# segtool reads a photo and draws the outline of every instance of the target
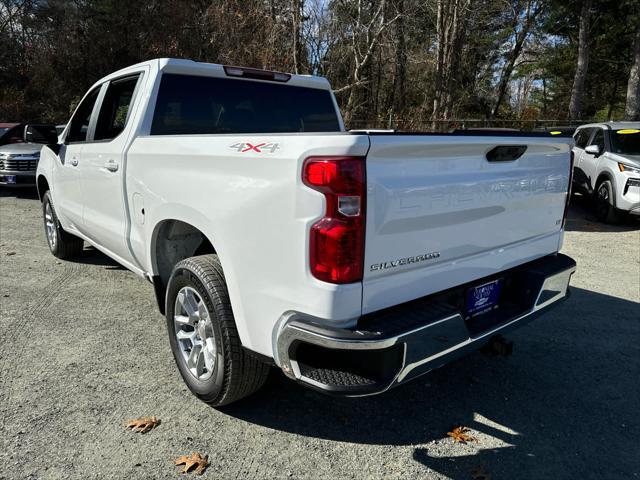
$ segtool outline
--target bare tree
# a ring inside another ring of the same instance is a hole
[[[465,18],[472,4],[472,0],[437,0],[436,11],[436,35],[437,39],[436,48],[435,91],[432,114],[433,128],[435,129],[437,124],[436,120],[448,119],[452,113],[453,101],[453,82],[459,67],[460,53],[466,28]]]
[[[499,109],[502,104],[517,61],[521,54],[526,41],[542,9],[541,2],[533,0],[517,0],[510,3],[512,36],[513,45],[507,55],[503,66],[501,70],[500,80],[498,84],[496,100],[491,111],[490,117],[493,118],[498,114]]]
[[[640,120],[640,21],[636,28],[634,47],[634,56],[633,63],[630,70],[627,88],[625,110],[624,118],[629,121],[636,120]]]
[[[373,11],[369,8],[372,4],[363,5],[363,0],[357,0],[354,14],[349,17],[347,30],[350,37],[353,68],[351,74],[351,83],[335,90],[337,94],[348,90],[348,97],[344,111],[345,122],[349,122],[352,118],[357,106],[358,87],[371,81],[365,74],[377,48],[379,47],[382,34],[402,16],[397,11],[389,15],[386,0],[381,0],[376,7],[373,3]],[[350,9],[350,2],[346,0],[339,0],[339,4],[346,10]]]
[[[295,74],[301,73],[303,69],[302,60],[304,56],[304,45],[302,39],[302,33],[301,35],[303,20],[303,0],[291,0],[292,18],[292,52],[294,72]]]
[[[582,8],[580,13],[578,50],[577,65],[571,95],[569,106],[569,119],[574,120],[579,119],[582,114],[582,99],[584,92],[585,81],[587,74],[589,58],[590,26],[590,20],[592,0],[583,0]]]
[[[306,20],[302,23],[302,30],[301,34],[303,43],[308,53],[309,68],[309,72],[314,75],[327,76],[331,72],[332,63],[327,61],[326,57],[328,53],[333,52],[333,48],[337,40],[338,36],[333,33],[332,28],[334,23],[331,17],[331,11],[324,0],[307,0],[303,2],[303,12]]]
[[[390,90],[388,103],[389,109],[388,128],[391,128],[394,116],[403,111],[405,104],[406,70],[407,62],[407,55],[405,33],[405,4],[404,0],[398,0],[397,5],[399,17],[394,29],[395,43],[395,62],[394,69],[393,84]]]

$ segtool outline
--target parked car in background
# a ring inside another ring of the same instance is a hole
[[[14,123],[6,124],[0,124],[0,127],[3,129],[0,133],[0,186],[14,186],[25,185],[34,186],[36,170],[40,155],[41,145],[36,143],[32,143],[24,142],[23,137],[25,124]]]
[[[15,123],[0,123],[0,138],[11,128],[19,124]]]
[[[479,131],[450,134],[423,134],[370,131],[346,132],[329,83],[324,78],[161,58],[129,67],[98,81],[79,104],[60,140],[50,125],[36,179],[51,254],[66,260],[80,253],[85,241],[154,284],[159,309],[166,315],[169,340],[179,370],[190,389],[201,399],[216,406],[236,401],[261,387],[273,363],[292,379],[320,391],[353,396],[376,394],[419,376],[493,340],[497,334],[524,324],[566,298],[575,261],[560,253],[569,198],[572,138],[539,133]],[[27,126],[25,139],[38,129]]]
[[[584,194],[594,196],[596,217],[603,222],[615,222],[619,220],[622,213],[640,216],[640,122],[610,122],[598,124],[589,124],[578,127],[574,135],[574,173],[573,182],[574,188]]]

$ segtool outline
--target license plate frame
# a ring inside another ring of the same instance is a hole
[[[12,185],[17,183],[17,176],[15,175],[2,175],[1,177],[3,182],[7,184],[11,184]]]
[[[465,318],[468,319],[487,313],[499,307],[499,302],[500,294],[502,290],[503,282],[502,277],[480,285],[470,287],[467,291],[465,297]]]

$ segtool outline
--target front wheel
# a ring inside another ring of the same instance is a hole
[[[176,264],[168,283],[166,302],[166,318],[171,348],[180,373],[190,390],[200,399],[213,406],[220,406],[234,402],[256,391],[264,384],[269,372],[269,366],[247,353],[242,347],[238,334],[221,265],[216,255],[204,255],[185,259]]]
[[[619,215],[616,210],[615,203],[615,195],[612,183],[608,180],[604,180],[599,185],[595,193],[596,211],[596,216],[598,220],[604,223],[617,223],[620,219]]]
[[[42,203],[45,232],[49,248],[52,254],[56,257],[62,259],[70,259],[77,256],[82,252],[83,246],[83,240],[65,231],[62,227],[56,214],[49,190],[44,194]]]

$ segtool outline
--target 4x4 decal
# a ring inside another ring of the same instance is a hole
[[[240,143],[236,143],[230,146],[229,148],[233,149],[240,153],[250,152],[265,153],[273,153],[280,148],[279,143],[264,143],[254,144],[247,142]]]

